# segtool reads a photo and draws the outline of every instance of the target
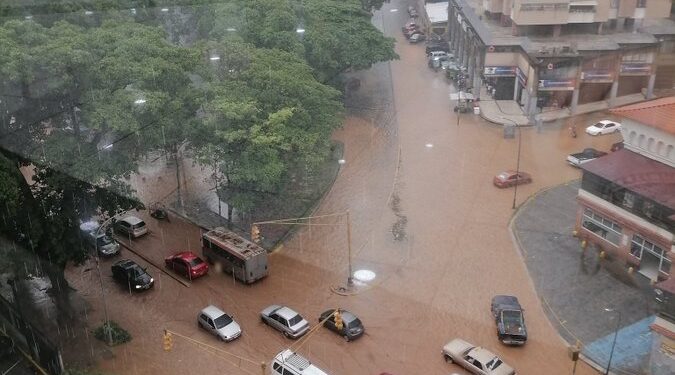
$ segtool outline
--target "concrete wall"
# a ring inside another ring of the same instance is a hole
[[[675,135],[667,133],[661,130],[645,125],[641,124],[629,119],[622,120],[622,127],[621,131],[624,141],[624,147],[632,151],[675,168]]]
[[[670,14],[672,4],[670,0],[646,0],[645,18],[649,19],[662,18],[667,18]]]
[[[503,4],[504,0],[484,0],[483,2],[483,6],[484,10],[489,12],[492,13],[501,13],[502,11]]]
[[[618,14],[617,12],[618,17],[633,17],[636,8],[637,0],[619,0],[619,5]]]
[[[485,62],[485,66],[516,66],[518,62],[518,58],[520,54],[516,52],[492,52],[490,53],[486,53]]]
[[[566,24],[569,16],[569,7],[568,9],[569,0],[514,0],[514,5],[511,17],[517,25],[543,25]],[[533,10],[527,10],[538,6],[542,6],[546,7],[545,9]],[[559,8],[550,8],[555,5]]]
[[[596,22],[605,22],[609,20],[610,6],[610,0],[597,0],[596,10],[594,20]]]

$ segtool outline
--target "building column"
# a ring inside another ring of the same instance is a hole
[[[519,83],[518,76],[516,75],[514,84],[513,99],[515,102],[517,99],[517,98]]]
[[[654,90],[656,74],[654,73],[650,75],[648,83],[646,99],[651,99],[654,97],[653,90]]]
[[[615,80],[612,83],[611,89],[610,90],[609,107],[613,107],[614,105],[615,100],[617,96],[618,90],[618,83],[619,77],[617,76]]]
[[[562,25],[558,24],[553,26],[553,38],[557,38],[560,37]]]
[[[597,33],[598,35],[602,34],[603,28],[603,24],[604,24],[603,22],[599,22],[598,25]]]
[[[577,107],[578,106],[579,94],[580,89],[577,87],[573,90],[573,94],[570,108],[572,113],[572,114],[576,113]]]

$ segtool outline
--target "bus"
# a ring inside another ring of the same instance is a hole
[[[231,273],[233,277],[247,284],[252,283],[268,275],[268,262],[267,253],[265,249],[221,227],[219,227],[202,234],[202,253],[206,260],[211,264],[215,264],[216,268]]]

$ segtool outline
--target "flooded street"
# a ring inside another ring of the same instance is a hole
[[[349,211],[351,219],[351,269],[372,280],[358,281],[353,293],[344,296],[332,291],[346,284],[349,268],[346,216],[316,221],[298,230],[281,248],[270,254],[270,276],[248,287],[214,272],[186,288],[156,268],[148,268],[157,281],[154,290],[131,295],[111,280],[108,263],[102,264],[108,313],[134,336],[132,342],[110,350],[110,354],[92,353],[101,359],[101,369],[119,374],[181,374],[188,371],[206,374],[260,374],[260,361],[268,363],[276,353],[291,345],[330,374],[364,375],[388,372],[397,375],[465,373],[460,367],[444,362],[440,348],[454,337],[491,349],[520,374],[570,374],[573,364],[568,357],[566,345],[548,320],[508,227],[513,214],[514,189],[496,189],[491,183],[495,173],[515,168],[519,137],[504,139],[502,126],[488,123],[475,114],[462,114],[458,125],[447,95],[451,89],[443,75],[427,68],[423,45],[410,45],[399,33],[406,18],[404,1],[392,1],[375,14],[375,23],[388,35],[396,38],[400,60],[356,74],[362,85],[346,102],[351,115],[333,137],[344,144],[344,163],[333,186],[326,194],[313,215],[329,215]],[[565,155],[589,147],[608,150],[615,136],[592,138],[581,132],[575,140],[568,135],[565,124],[547,124],[542,129],[522,128],[520,169],[531,173],[535,182],[517,188],[517,206],[539,191],[580,177],[580,171],[566,165]],[[365,336],[351,343],[322,328],[305,340],[291,341],[260,322],[259,311],[271,304],[285,304],[300,312],[313,325],[321,312],[338,306],[357,314],[367,328]],[[187,248],[199,253],[200,229],[176,218],[167,223],[145,217],[152,233],[126,245],[161,267],[164,256]],[[529,339],[524,347],[509,348],[498,342],[489,302],[496,293],[516,295],[525,310]],[[197,311],[211,303],[234,315],[245,333],[238,340],[225,344],[197,328]],[[103,319],[96,274],[80,274],[74,268],[68,277],[92,305],[90,320],[95,325]],[[162,350],[162,329],[169,329],[211,345],[205,348],[175,336],[172,352]],[[596,373],[580,361],[576,374]],[[200,180],[194,179],[190,189],[200,189]],[[139,259],[126,249],[122,256]],[[576,120],[584,124],[591,120],[584,117]],[[253,361],[240,360],[228,352]]]

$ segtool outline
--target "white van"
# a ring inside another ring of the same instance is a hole
[[[286,349],[276,355],[272,363],[271,372],[272,375],[328,375],[328,374],[314,365],[307,359],[295,353],[288,349]]]

